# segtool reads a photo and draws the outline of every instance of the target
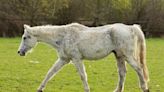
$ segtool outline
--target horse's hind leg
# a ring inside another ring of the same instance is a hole
[[[124,56],[120,55],[119,54],[115,52],[116,53],[114,53],[117,60],[117,64],[119,76],[119,80],[118,83],[116,90],[113,92],[123,92],[125,79],[126,73],[126,69],[125,60]]]
[[[134,57],[135,56],[128,56],[127,58],[127,62],[133,67],[131,68],[135,68],[133,69],[137,72],[140,82],[140,87],[142,88],[143,92],[149,92],[149,91],[146,80],[145,80],[142,69],[140,65]]]

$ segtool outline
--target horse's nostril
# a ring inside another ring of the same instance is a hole
[[[18,51],[18,55],[20,52],[21,51]]]

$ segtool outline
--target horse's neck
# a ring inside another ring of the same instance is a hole
[[[52,34],[53,36],[53,32],[48,30],[49,31],[43,30],[37,30],[37,36],[36,36],[38,40],[38,42],[41,42],[50,44],[50,42],[53,38]]]
[[[37,31],[37,36],[38,42],[41,42],[49,44],[53,46],[55,46],[55,41],[57,40],[58,36],[58,32],[59,32],[63,31],[55,28],[53,29],[47,29],[37,30],[38,32]]]

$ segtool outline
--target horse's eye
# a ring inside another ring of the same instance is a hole
[[[25,40],[28,38],[24,37],[22,38]]]
[[[27,38],[31,38],[31,36],[27,36]]]

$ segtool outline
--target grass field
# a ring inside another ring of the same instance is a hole
[[[0,38],[0,92],[35,92],[48,70],[52,65],[57,58],[57,56],[55,50],[49,46],[44,44],[38,44],[38,46],[34,49],[33,53],[28,54],[26,57],[20,57],[17,53],[18,45],[19,47],[20,38],[8,39]],[[111,55],[101,60],[99,60],[95,62],[85,62],[87,72],[88,76],[88,79],[91,90],[91,92],[113,92],[116,86],[118,80],[118,76],[117,72],[116,63],[113,55]],[[147,62],[150,73],[150,81],[149,85],[150,89],[151,92],[164,92],[164,39],[161,39],[155,38],[153,39],[147,39]],[[64,67],[47,85],[44,92],[84,92],[83,89],[82,83],[79,76],[77,72],[72,64],[69,64]],[[123,92],[141,92],[138,85],[138,79],[133,69],[128,65],[128,69],[125,86],[125,91]]]

